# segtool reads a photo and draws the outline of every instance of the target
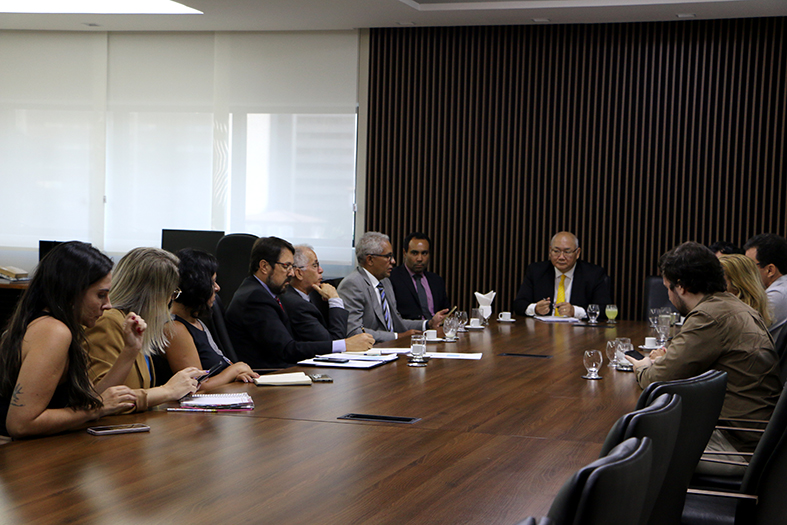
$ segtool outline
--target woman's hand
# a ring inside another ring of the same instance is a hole
[[[130,352],[136,355],[140,350],[142,348],[144,333],[147,327],[146,323],[143,318],[131,311],[125,318],[123,326],[123,334],[125,345],[123,352]]]
[[[124,385],[111,387],[105,390],[101,395],[103,406],[99,411],[99,417],[103,417],[133,408],[136,403],[136,396],[132,389]]]
[[[178,400],[187,395],[196,392],[199,386],[196,378],[204,375],[205,371],[199,369],[194,367],[190,367],[180,371],[172,376],[172,377],[164,386],[169,392],[168,401]]]
[[[242,362],[238,362],[229,367],[235,375],[234,381],[249,383],[253,382],[254,379],[259,377],[259,374],[253,371],[247,364]]]

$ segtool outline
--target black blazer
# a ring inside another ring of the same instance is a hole
[[[296,341],[292,333],[289,317],[267,290],[252,275],[245,278],[241,285],[235,293],[225,316],[227,329],[238,359],[253,368],[283,368],[320,354],[332,353],[332,344],[330,340],[315,342]]]
[[[417,293],[409,273],[404,265],[400,265],[393,269],[389,278],[393,287],[399,312],[402,318],[407,319],[421,319],[423,318]],[[446,308],[450,308],[450,302],[446,292],[446,287],[443,279],[438,275],[432,272],[424,271],[424,275],[427,280],[433,296],[435,313]]]
[[[296,340],[303,341],[329,341],[346,339],[348,312],[343,308],[329,308],[327,301],[323,300],[319,293],[313,290],[309,295],[309,300],[305,300],[290,285],[279,297],[285,308],[290,320],[292,332]],[[319,308],[325,304],[326,309]]]
[[[606,304],[612,303],[609,281],[606,271],[602,267],[580,260],[576,264],[574,274],[570,302],[572,304],[586,309],[588,304],[598,304],[602,317],[605,310]],[[531,264],[527,267],[525,278],[513,303],[513,309],[517,314],[524,315],[526,310],[529,305],[547,297],[554,299],[554,288],[555,278],[554,267],[549,260]]]

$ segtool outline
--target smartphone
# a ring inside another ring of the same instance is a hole
[[[330,376],[323,374],[307,374],[312,380],[314,382],[333,382],[333,380]]]
[[[348,363],[349,359],[345,358],[333,357],[315,357],[312,361],[318,362],[341,363]]]
[[[149,432],[150,428],[147,424],[136,423],[134,424],[111,425],[103,426],[89,427],[87,430],[88,433],[94,435],[104,435],[143,432]]]
[[[224,363],[218,362],[212,367],[203,375],[197,378],[198,385],[206,380],[211,377],[221,368]]]
[[[637,360],[643,360],[645,356],[640,353],[639,351],[635,350],[630,350],[626,352],[625,351],[625,355],[629,356]]]

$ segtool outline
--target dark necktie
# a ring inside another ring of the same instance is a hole
[[[391,320],[390,312],[389,307],[384,289],[382,283],[378,283],[377,288],[379,292],[381,299],[381,303],[383,311],[384,318],[388,331],[393,332],[393,328]]]
[[[423,319],[431,319],[432,315],[428,307],[428,300],[427,296],[426,291],[422,283],[423,274],[414,274],[416,284],[416,288],[421,311]]]
[[[283,306],[278,297],[276,296],[274,296],[276,300],[276,301],[282,310],[284,310]]]

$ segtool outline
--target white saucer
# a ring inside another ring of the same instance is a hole
[[[474,326],[466,325],[466,329],[468,330],[475,331],[479,331],[484,329],[484,327],[482,326]]]
[[[515,319],[504,320],[502,319],[497,319],[498,322],[505,323],[513,323],[517,320]]]
[[[444,342],[444,339],[440,338],[437,338],[433,339],[426,339],[424,340],[428,343],[431,343]]]
[[[655,350],[659,348],[662,346],[648,347],[644,345],[639,345],[639,349],[646,350]]]
[[[444,342],[447,343],[454,343],[458,341],[458,338],[456,337],[452,339],[445,338],[441,340]]]

